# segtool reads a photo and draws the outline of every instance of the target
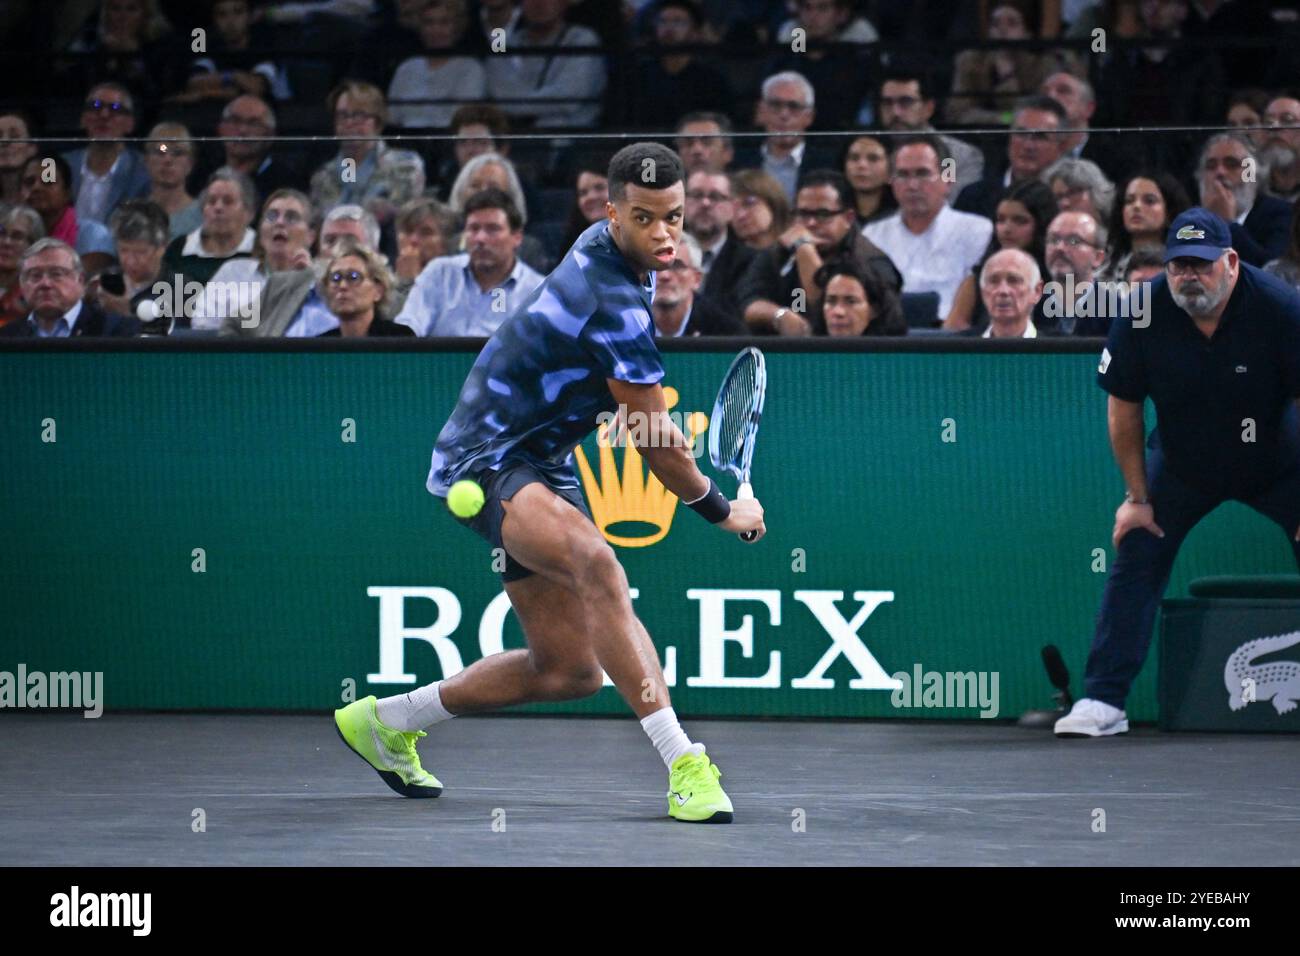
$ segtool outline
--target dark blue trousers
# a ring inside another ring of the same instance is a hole
[[[1122,538],[1105,587],[1085,675],[1085,695],[1122,709],[1132,684],[1144,664],[1153,633],[1155,617],[1179,549],[1186,536],[1201,519],[1225,500],[1239,500],[1279,524],[1284,530],[1300,567],[1300,544],[1293,539],[1300,524],[1300,465],[1293,465],[1260,491],[1244,497],[1211,494],[1188,485],[1166,469],[1160,449],[1147,449],[1148,494],[1153,505],[1155,522],[1166,533],[1162,539],[1145,529],[1133,529]]]

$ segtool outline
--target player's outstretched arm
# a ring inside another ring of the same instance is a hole
[[[618,403],[629,443],[634,444],[649,467],[665,488],[686,503],[696,502],[710,491],[712,483],[697,467],[693,452],[686,438],[669,417],[662,387],[658,384],[635,384],[608,378],[609,389]],[[758,530],[760,538],[765,531],[762,505],[755,499],[729,501],[729,509],[719,504],[725,516],[714,522],[724,530],[736,533]]]

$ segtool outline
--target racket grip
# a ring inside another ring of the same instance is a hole
[[[741,482],[738,488],[737,495],[737,500],[746,500],[754,498],[752,486],[749,482]],[[748,542],[753,542],[758,534],[754,531],[748,531],[740,534],[741,539]]]

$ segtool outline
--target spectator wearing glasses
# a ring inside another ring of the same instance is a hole
[[[1065,110],[1054,98],[1033,96],[1021,101],[1014,114],[1007,142],[1007,155],[1005,165],[995,173],[987,173],[982,180],[964,188],[953,205],[958,210],[992,218],[998,203],[1012,186],[1022,181],[1040,178],[1046,170],[1062,156],[1065,144],[1063,134],[1059,133],[1067,121]]]
[[[94,301],[85,301],[86,275],[80,259],[73,248],[60,240],[48,236],[32,244],[21,254],[19,272],[22,295],[30,309],[26,319],[12,322],[0,328],[0,337],[29,338],[102,337],[128,337],[138,334],[139,322],[133,317],[105,313]]]
[[[151,190],[148,197],[169,215],[169,233],[173,239],[191,232],[202,225],[202,210],[196,198],[187,192],[187,181],[194,167],[194,146],[188,129],[183,124],[166,122],[156,125],[149,133],[150,141],[145,148],[145,161],[151,182]]]
[[[223,166],[233,169],[251,178],[259,195],[269,195],[281,188],[298,188],[304,178],[298,164],[284,156],[287,147],[281,147],[273,157],[271,153],[272,139],[260,138],[273,136],[277,129],[277,116],[264,99],[250,95],[241,95],[232,100],[223,108],[216,133],[223,138]]]
[[[739,315],[739,303],[736,297],[737,288],[755,254],[733,231],[732,225],[736,212],[736,203],[733,197],[731,179],[724,172],[701,169],[687,175],[684,229],[697,243],[701,251],[694,263],[703,278],[696,298],[709,302],[728,314]]]
[[[320,167],[311,178],[311,199],[317,208],[326,208],[340,204],[358,204],[370,211],[382,225],[390,221],[400,206],[424,192],[425,170],[423,160],[412,150],[390,148],[379,136],[387,123],[387,106],[382,92],[371,84],[345,80],[328,97],[336,137],[340,138],[340,153]]]
[[[218,330],[231,318],[247,319],[252,313],[252,303],[260,301],[263,287],[271,274],[311,269],[312,263],[311,249],[316,236],[313,220],[314,211],[308,198],[297,190],[283,189],[271,194],[264,203],[257,231],[257,241],[252,256],[238,256],[223,263],[206,286],[191,318],[192,328]]]
[[[490,336],[509,318],[542,282],[543,275],[529,267],[517,254],[523,239],[523,218],[509,194],[491,186],[470,196],[463,205],[465,252],[432,260],[418,277],[396,321],[412,327],[420,336]]]
[[[394,287],[394,278],[380,254],[349,239],[336,246],[334,254],[327,260],[320,284],[320,292],[331,312],[338,317],[339,326],[319,333],[319,337],[363,338],[368,337],[414,337],[414,332],[407,326],[388,320],[383,313]]]
[[[758,125],[768,134],[757,147],[749,144],[736,159],[740,168],[755,168],[767,173],[780,183],[788,199],[793,199],[802,171],[831,167],[835,158],[808,142],[804,134],[812,124],[815,114],[814,89],[807,79],[797,72],[788,71],[770,75],[764,80],[756,117]]]
[[[676,248],[676,258],[669,269],[658,272],[651,312],[657,336],[667,337],[723,335],[728,336],[749,336],[748,328],[735,312],[729,313],[699,296],[701,274],[698,265],[701,253],[699,245],[689,234],[682,234]]]
[[[756,334],[809,335],[819,317],[820,291],[814,280],[817,270],[829,260],[850,259],[875,272],[884,284],[897,292],[903,281],[891,259],[856,227],[852,188],[839,172],[827,169],[810,171],[804,178],[797,193],[794,223],[782,233],[777,243],[757,255],[742,279],[738,295],[744,320]]]
[[[1258,267],[1281,255],[1287,248],[1292,206],[1284,200],[1261,194],[1258,180],[1254,173],[1259,164],[1255,150],[1245,138],[1235,134],[1224,133],[1210,136],[1201,151],[1197,168],[1197,181],[1201,205],[1228,223],[1234,248],[1243,262]]]
[[[895,71],[885,78],[879,88],[877,121],[881,129],[897,133],[936,134],[941,136],[948,155],[954,159],[955,185],[950,198],[954,198],[967,186],[983,178],[985,162],[983,152],[978,147],[952,136],[937,134],[931,122],[937,107],[927,74],[921,71]],[[869,118],[862,115],[861,120],[865,121]]]
[[[1083,336],[1106,336],[1109,331],[1111,317],[1085,313],[1096,313],[1103,310],[1091,306],[1102,302],[1097,297],[1097,282],[1102,278],[1106,259],[1107,231],[1102,222],[1087,212],[1077,211],[1062,211],[1051,221],[1047,231],[1047,264],[1050,277],[1057,285],[1054,292],[1039,303],[1034,316],[1038,328],[1044,333]],[[1049,303],[1054,314],[1048,315]]]
[[[822,44],[875,42],[875,30],[861,17],[851,24],[852,4],[846,0],[797,0],[795,7],[797,16],[787,32],[780,32],[778,42],[787,49],[766,63],[765,72],[796,71],[808,80],[817,92],[817,106],[813,127],[822,130],[840,130],[852,127],[859,106],[868,91],[873,62],[861,51],[850,46],[825,49]],[[792,49],[792,31],[797,28],[803,31],[805,49]],[[871,41],[860,38],[871,35]]]
[[[98,15],[87,24],[87,29],[68,46],[68,52],[79,54],[67,72],[74,89],[84,89],[93,82],[114,81],[135,91],[140,99],[140,114],[150,116],[165,94],[176,87],[178,54],[189,49],[190,37],[178,38],[172,31],[171,24],[161,12],[158,0],[101,0]],[[62,4],[58,15],[66,17],[73,8],[88,4]]]
[[[891,159],[891,187],[900,207],[896,214],[864,227],[863,234],[890,257],[903,275],[902,292],[938,292],[939,298],[938,316],[946,323],[954,322],[953,310],[956,292],[972,268],[981,260],[993,234],[993,224],[989,219],[953,209],[945,202],[952,184],[943,177],[944,162],[948,159],[942,139],[932,135],[923,135],[900,140]]]
[[[1300,93],[1286,93],[1272,99],[1265,107],[1263,121],[1269,128],[1263,135],[1263,143],[1260,155],[1263,163],[1269,167],[1268,194],[1293,204],[1300,198]],[[1286,129],[1278,127],[1299,127]]]
[[[0,110],[0,203],[11,203],[19,201],[21,190],[20,180],[23,164],[37,153],[37,144],[25,140],[33,135],[32,124],[27,114],[19,110]]]
[[[373,250],[380,240],[380,227],[372,214],[355,204],[336,207],[326,213],[321,224],[317,259],[304,265],[305,257],[295,249],[305,237],[300,228],[304,222],[290,213],[289,207],[282,206],[273,231],[285,232],[283,248],[291,257],[289,269],[274,271],[269,269],[261,285],[257,308],[251,317],[228,314],[221,324],[220,334],[224,336],[257,337],[315,337],[339,325],[339,320],[330,309],[318,285],[328,259],[348,239]]]
[[[45,232],[40,216],[31,208],[20,205],[0,205],[0,327],[25,317],[29,310],[22,296],[21,284],[19,280],[19,263],[22,254],[27,247],[45,236]]]
[[[20,182],[20,201],[40,214],[46,236],[58,239],[73,247],[81,257],[83,269],[93,275],[111,263],[115,255],[113,240],[108,228],[101,222],[80,219],[72,202],[72,173],[68,162],[60,155],[45,157],[35,154],[23,166]],[[45,174],[47,159],[54,170],[52,177]]]
[[[79,219],[105,222],[120,201],[146,196],[150,189],[149,175],[143,158],[140,153],[115,140],[130,136],[135,124],[133,99],[125,87],[115,83],[102,83],[92,86],[83,105],[81,124],[90,141],[86,147],[69,152],[66,156],[72,172],[72,188]]]

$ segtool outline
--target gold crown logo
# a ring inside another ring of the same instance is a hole
[[[623,547],[646,547],[663,539],[670,529],[678,498],[666,490],[657,477],[647,473],[638,450],[626,437],[626,425],[621,416],[597,429],[597,442],[599,451],[600,479],[598,484],[581,445],[574,450],[594,523],[608,542]],[[693,447],[698,437],[708,429],[708,416],[696,410],[686,417],[685,436]],[[613,533],[609,529],[617,524],[635,522],[651,526],[653,530],[645,534]],[[671,410],[678,402],[679,396],[673,387],[664,387],[666,407]],[[618,472],[612,447],[620,443],[624,448],[622,477]]]

